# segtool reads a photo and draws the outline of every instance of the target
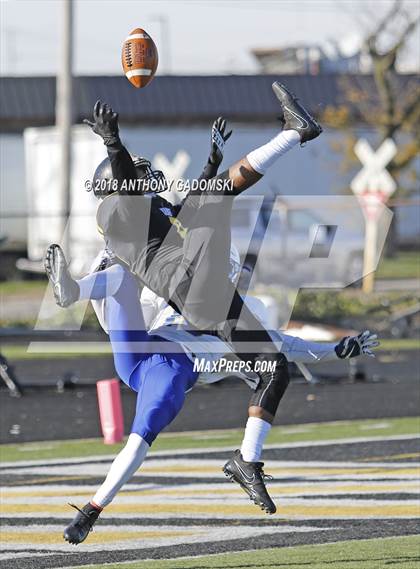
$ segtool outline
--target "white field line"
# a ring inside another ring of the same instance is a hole
[[[419,481],[385,481],[365,480],[361,486],[358,482],[334,481],[309,481],[279,482],[271,481],[269,485],[270,489],[290,489],[295,488],[300,491],[312,491],[315,483],[317,491],[334,489],[338,491],[342,488],[351,486],[354,493],[368,492],[372,493],[395,492],[413,493],[420,490]],[[39,484],[0,487],[2,498],[11,495],[17,497],[21,494],[34,493],[40,497],[46,496],[63,495],[67,490],[76,495],[90,492],[97,487],[97,484]],[[219,483],[196,483],[191,484],[179,483],[170,486],[154,483],[141,484],[126,483],[117,496],[122,496],[127,492],[164,492],[177,493],[179,489],[188,494],[190,491],[205,492],[219,491],[221,487]],[[228,485],[228,488],[240,490],[239,486]],[[400,488],[403,482],[405,487]],[[375,489],[377,485],[379,489]]]
[[[282,508],[289,505],[296,506],[337,506],[343,507],[357,505],[361,510],[368,506],[418,506],[420,515],[420,499],[401,500],[369,499],[370,494],[366,494],[366,498],[358,499],[348,497],[344,498],[330,494],[325,494],[314,497],[315,489],[309,500],[301,493],[295,496],[279,494],[271,489],[271,497],[280,499]],[[244,493],[237,492],[227,495],[199,497],[185,496],[181,498],[164,495],[163,497],[168,506],[182,503],[186,506],[198,505],[207,506],[217,505],[223,507],[229,499],[229,506],[239,506],[244,505]],[[50,497],[41,499],[33,497],[15,498],[7,498],[1,501],[7,512],[6,505],[23,505],[28,506],[29,510],[31,505],[43,505],[47,510],[49,506],[61,506],[64,512],[68,511],[64,498],[65,494],[61,497]],[[150,505],[152,510],[157,501],[158,496],[143,496],[140,492],[138,497],[131,496],[127,497],[121,496],[114,503],[115,507],[135,504],[142,505]]]

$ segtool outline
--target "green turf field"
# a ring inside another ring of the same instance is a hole
[[[268,569],[384,569],[388,567],[398,569],[418,569],[420,565],[420,537],[416,536],[378,539],[349,541],[322,545],[315,545],[225,554],[186,559],[153,561],[149,560],[141,562],[83,566],[86,569],[98,569],[102,567],[110,569]]]
[[[420,416],[404,418],[377,420],[344,421],[297,425],[279,426],[272,429],[266,444],[277,444],[321,440],[342,439],[364,437],[415,434],[420,433]],[[115,445],[104,445],[101,439],[77,439],[64,441],[49,441],[43,442],[0,445],[0,460],[5,462],[80,457],[92,457],[102,455],[115,455],[120,449],[123,443]],[[152,451],[187,449],[202,449],[204,441],[206,448],[227,447],[233,448],[240,444],[243,436],[243,429],[231,429],[227,430],[199,431],[180,433],[162,433],[153,445]]]

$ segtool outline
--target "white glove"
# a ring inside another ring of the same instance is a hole
[[[376,334],[372,334],[368,329],[356,336],[351,337],[349,336],[342,339],[335,348],[335,351],[339,359],[345,359],[362,355],[367,355],[371,357],[376,357],[372,350],[380,345],[380,343]]]

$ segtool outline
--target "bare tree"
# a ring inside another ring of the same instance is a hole
[[[402,187],[401,175],[408,170],[415,157],[420,154],[420,91],[418,79],[410,81],[397,73],[398,59],[406,47],[409,39],[418,26],[420,18],[412,16],[400,0],[395,0],[387,12],[372,31],[367,34],[363,48],[370,58],[374,81],[375,92],[368,91],[362,76],[356,85],[344,76],[342,84],[347,103],[337,108],[326,108],[323,118],[326,124],[347,129],[347,136],[343,144],[335,149],[343,151],[345,159],[343,165],[345,169],[353,167],[356,159],[353,150],[355,139],[353,128],[354,117],[350,107],[356,110],[363,122],[378,132],[381,144],[387,138],[398,139],[398,153],[388,167],[389,171],[399,184],[399,191],[407,193],[411,188]],[[396,225],[394,221],[388,241],[388,254],[392,254],[396,247]],[[398,136],[405,132],[404,141]]]

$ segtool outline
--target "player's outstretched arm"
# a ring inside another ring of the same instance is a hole
[[[103,139],[104,144],[107,148],[108,155],[111,163],[113,178],[118,180],[120,183],[125,180],[133,180],[137,178],[137,173],[130,154],[122,143],[119,136],[118,113],[114,112],[111,106],[98,100],[94,105],[93,114],[93,122],[85,118],[83,122],[91,127],[92,131]]]
[[[379,346],[379,342],[376,334],[373,334],[369,331],[365,331],[356,336],[343,338],[339,343],[312,342],[293,336],[270,330],[270,334],[289,362],[306,363],[313,363],[331,361],[356,357],[363,355],[374,357],[373,349]]]
[[[289,362],[305,363],[309,364],[312,363],[332,361],[339,359],[344,359],[366,355],[374,357],[373,349],[379,345],[376,334],[371,334],[368,330],[356,336],[343,338],[339,343],[333,343],[315,342],[304,340],[300,338],[275,331],[271,331],[270,334]]]
[[[225,119],[222,117],[218,117],[213,123],[211,130],[211,147],[209,157],[201,175],[200,175],[199,180],[207,180],[216,176],[220,165],[223,159],[223,153],[225,144],[232,134],[232,130],[226,133],[226,128],[227,124]]]

